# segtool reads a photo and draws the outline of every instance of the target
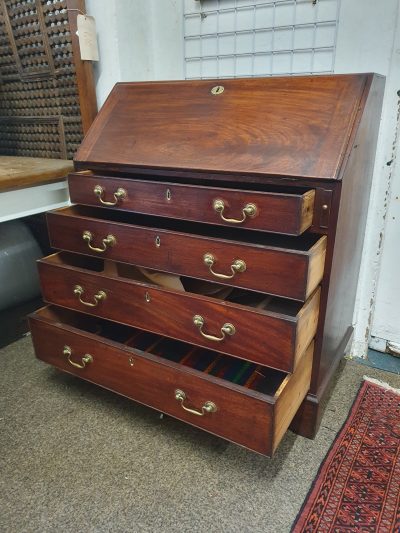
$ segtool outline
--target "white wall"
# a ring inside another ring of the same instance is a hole
[[[95,17],[99,44],[100,62],[95,64],[96,88],[98,103],[100,108],[116,81],[158,80],[165,79],[183,79],[184,66],[183,41],[183,8],[181,0],[86,0],[87,13]]]
[[[371,346],[384,352],[387,347],[387,343],[400,345],[400,277],[399,273],[400,257],[400,167],[399,163],[400,147],[399,136],[397,142],[397,162],[393,173],[391,186],[385,199],[387,205],[386,218],[386,224],[382,246],[382,259],[376,291],[376,303],[373,315],[371,331],[372,339]]]
[[[374,0],[342,0],[339,23],[335,68],[335,72],[377,72],[387,77],[383,110],[371,195],[370,205],[354,320],[355,332],[351,355],[365,357],[371,330],[375,324],[392,323],[392,331],[386,334],[395,335],[395,328],[400,335],[400,309],[390,286],[394,282],[393,274],[385,264],[380,271],[383,247],[385,243],[385,254],[388,262],[395,261],[394,252],[399,248],[395,238],[385,234],[388,217],[388,204],[391,200],[391,187],[400,180],[399,166],[393,163],[388,167],[387,162],[394,160],[393,145],[395,141],[398,122],[398,96],[397,92],[400,88],[400,53],[399,0],[384,0],[384,10],[381,3]],[[374,315],[375,301],[380,301],[382,286],[387,287],[389,294],[385,295],[386,305],[377,307]],[[377,290],[379,277],[379,293]]]

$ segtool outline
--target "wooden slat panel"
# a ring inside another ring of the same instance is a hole
[[[64,0],[49,4],[44,0],[26,1],[3,0],[0,4],[0,77],[2,81],[0,93],[0,155],[72,159],[79,144],[96,113],[96,101],[91,62],[80,62],[78,38],[73,28],[77,12],[68,13],[67,8],[71,2],[72,7],[76,6],[85,11],[84,0]],[[81,86],[85,86],[85,92],[81,91]],[[37,119],[34,123],[29,120],[33,118]]]

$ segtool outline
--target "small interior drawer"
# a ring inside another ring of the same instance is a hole
[[[139,213],[192,221],[213,224],[294,235],[299,235],[312,225],[315,190],[310,190],[303,192],[263,192],[248,190],[218,187],[213,187],[157,181],[74,173],[68,176],[71,202],[91,206],[109,207]]]
[[[287,374],[159,336],[59,308],[50,306],[38,311],[30,316],[30,324],[35,351],[38,358],[63,370],[145,404],[191,424],[265,455],[272,455],[309,389],[313,344],[309,346],[294,374]]]
[[[289,237],[239,229],[233,232],[228,228],[151,217],[107,209],[73,206],[48,213],[47,218],[51,244],[54,248],[111,259],[115,261],[129,263],[143,267],[201,279],[302,301],[306,300],[314,291],[322,279],[324,268],[326,245],[326,237],[306,233],[298,237]]]
[[[140,273],[138,269],[97,259],[62,252],[38,261],[43,298],[47,302],[143,329],[208,348],[288,372],[292,371],[315,335],[317,327],[319,306],[319,289],[304,303],[267,296],[263,294],[206,283],[200,283],[192,279],[178,279],[183,290],[168,289],[138,280]],[[216,292],[205,295],[211,289]]]

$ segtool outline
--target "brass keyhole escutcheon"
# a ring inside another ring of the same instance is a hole
[[[224,87],[220,85],[216,85],[218,86],[214,86],[211,90],[211,94],[216,95],[222,94],[224,91]]]
[[[156,247],[160,247],[161,243],[161,241],[160,236],[157,235],[155,239],[155,243]]]
[[[148,291],[146,291],[145,294],[145,300],[148,304],[151,300],[151,298]]]
[[[166,191],[166,199],[167,201],[171,201],[172,196],[171,191],[169,188]]]

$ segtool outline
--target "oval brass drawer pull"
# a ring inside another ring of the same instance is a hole
[[[89,364],[93,362],[93,356],[89,354],[85,354],[81,359],[82,363],[78,363],[71,360],[72,353],[72,349],[69,346],[65,345],[63,349],[63,355],[67,357],[67,361],[73,366],[77,368],[81,369],[85,368],[87,364]]]
[[[256,205],[252,203],[248,203],[243,207],[242,212],[242,218],[240,219],[226,218],[223,213],[225,208],[225,202],[220,199],[215,199],[213,202],[213,208],[215,212],[219,213],[221,218],[224,222],[236,224],[244,223],[247,217],[254,217],[257,213],[257,209]]]
[[[193,323],[199,330],[202,336],[207,339],[213,341],[220,342],[224,340],[227,335],[231,336],[235,334],[236,330],[235,326],[230,323],[225,323],[221,328],[221,337],[215,337],[217,336],[207,334],[202,331],[205,322],[204,318],[200,315],[195,315],[193,318]]]
[[[242,259],[237,259],[232,263],[230,267],[233,274],[228,275],[214,272],[212,268],[215,262],[215,257],[210,253],[206,253],[203,257],[204,264],[208,267],[210,272],[216,277],[222,279],[231,279],[238,273],[244,272],[246,269],[246,264]]]
[[[82,235],[83,240],[87,243],[90,250],[100,253],[102,253],[106,251],[108,247],[111,247],[115,245],[117,241],[116,240],[115,236],[111,234],[104,238],[102,240],[103,247],[101,248],[97,248],[99,247],[92,246],[91,242],[93,238],[93,236],[91,232],[87,230],[85,230]]]
[[[192,414],[199,416],[203,416],[207,413],[212,413],[217,411],[217,407],[215,403],[211,401],[206,401],[201,408],[201,411],[194,409],[189,408],[184,405],[184,402],[186,398],[186,393],[179,389],[175,389],[175,399],[180,402],[182,408],[186,411]]]
[[[84,291],[83,287],[79,285],[75,285],[73,290],[74,296],[75,294],[78,298],[79,302],[86,306],[91,307],[96,307],[101,301],[106,299],[106,292],[102,290],[100,290],[93,296],[94,302],[88,302],[83,300],[82,297],[85,291]]]
[[[105,189],[100,185],[96,185],[93,190],[94,193],[97,197],[102,205],[109,206],[115,206],[119,203],[118,202],[123,200],[126,198],[127,194],[126,190],[122,188],[118,188],[116,192],[115,191],[113,195],[115,200],[113,201],[107,201],[103,200],[103,196],[105,192]]]

